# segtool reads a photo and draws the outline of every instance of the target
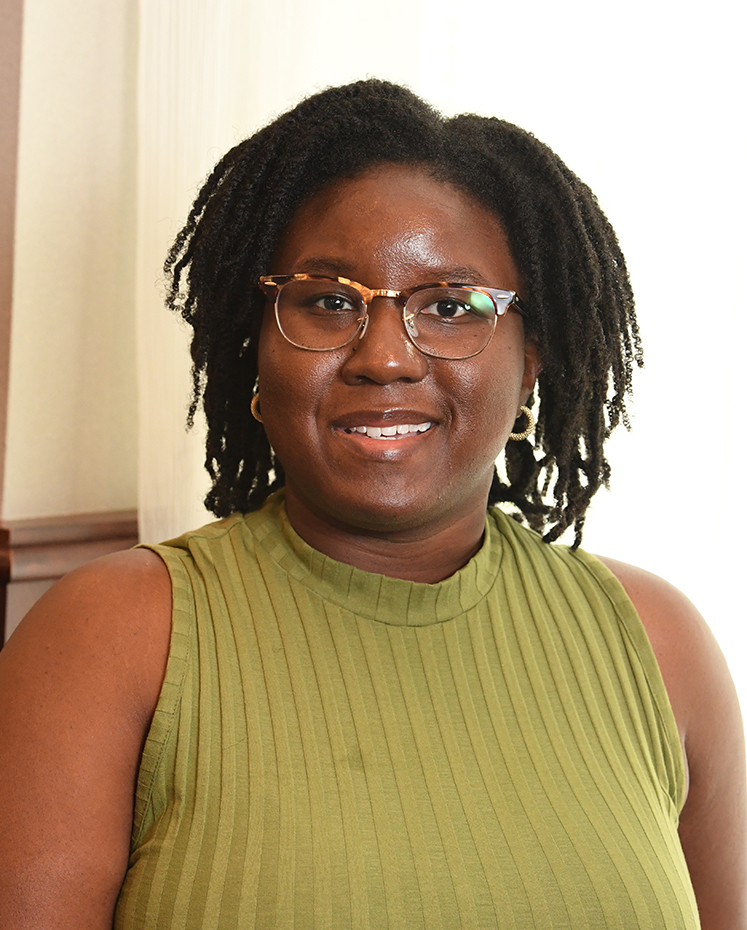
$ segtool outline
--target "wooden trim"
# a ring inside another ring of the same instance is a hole
[[[23,0],[0,0],[0,299],[0,502],[1,506],[5,459],[10,341],[10,328],[13,287],[13,274],[18,153]]]
[[[0,565],[8,563],[8,582],[55,579],[98,556],[138,545],[137,512],[129,510],[113,512],[10,521],[5,521],[4,529],[7,534],[7,556],[0,552]]]
[[[97,557],[132,547],[138,543],[137,511],[132,510],[9,521],[0,524],[0,612],[0,631],[6,631],[5,613],[7,585],[16,582],[55,580],[77,567]],[[9,618],[15,626],[17,618]]]
[[[2,527],[8,531],[10,547],[14,549],[43,545],[70,543],[130,537],[136,537],[138,531],[137,510],[123,510],[88,514],[3,521]]]

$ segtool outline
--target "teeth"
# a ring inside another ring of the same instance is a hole
[[[358,433],[366,435],[370,438],[383,439],[395,439],[405,435],[422,433],[431,428],[431,421],[418,424],[402,424],[382,427],[366,426],[358,426],[347,428],[345,432],[352,433]]]

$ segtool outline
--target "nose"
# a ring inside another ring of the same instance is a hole
[[[396,381],[420,381],[428,371],[429,359],[412,344],[405,331],[401,306],[389,297],[377,296],[369,306],[367,321],[361,335],[354,342],[343,367],[343,378],[352,383],[363,380],[384,384]]]

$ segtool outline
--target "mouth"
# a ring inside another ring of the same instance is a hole
[[[357,425],[341,428],[345,434],[361,434],[373,439],[389,441],[397,440],[426,432],[433,426],[431,420],[415,424],[404,423],[400,424],[390,424],[383,426]]]

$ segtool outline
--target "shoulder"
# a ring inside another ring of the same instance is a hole
[[[692,737],[710,699],[721,705],[735,703],[734,689],[724,657],[710,629],[696,608],[681,591],[663,579],[643,569],[605,557],[598,557],[620,582],[636,610],[646,631],[660,669],[681,734]]]
[[[87,564],[65,576],[46,593],[23,620],[0,654],[0,668],[31,663],[37,670],[47,659],[69,678],[79,674],[82,687],[97,667],[106,668],[108,675],[117,677],[123,700],[130,700],[135,711],[147,718],[157,702],[168,652],[171,627],[171,580],[164,562],[154,552],[144,549],[133,549],[106,556]]]
[[[142,747],[161,688],[169,649],[171,602],[171,585],[168,571],[158,556],[143,549],[108,556],[74,571],[49,590],[23,620],[0,653],[0,814],[4,827],[0,837],[0,924],[27,914],[17,926],[54,927],[111,926],[113,910],[127,866],[132,824],[134,792]]]
[[[679,833],[699,907],[703,928],[747,928],[747,799],[745,765],[744,730],[736,693],[724,657],[707,625],[693,605],[680,591],[660,578],[641,569],[609,559],[601,559],[622,584],[640,616],[656,656],[680,732],[689,779],[687,799],[680,816]]]
[[[560,569],[561,565],[571,572],[575,583],[601,585],[613,599],[632,603],[650,643],[661,673],[682,740],[697,722],[697,715],[703,710],[702,697],[694,683],[699,682],[724,699],[734,690],[724,658],[706,622],[694,606],[681,591],[663,579],[645,570],[607,557],[595,556],[583,550],[574,550],[564,545],[546,544],[540,536],[494,508],[492,512],[504,535],[508,534],[526,550],[531,550],[533,566],[550,564],[555,579],[566,577]]]
[[[724,658],[708,626],[690,601],[670,583],[641,569],[605,558],[601,560],[620,581],[640,616],[656,656],[680,732],[689,779],[688,794],[679,820],[679,834],[699,907],[702,926],[713,930],[747,928],[747,799],[745,765],[744,732],[736,692]]]

